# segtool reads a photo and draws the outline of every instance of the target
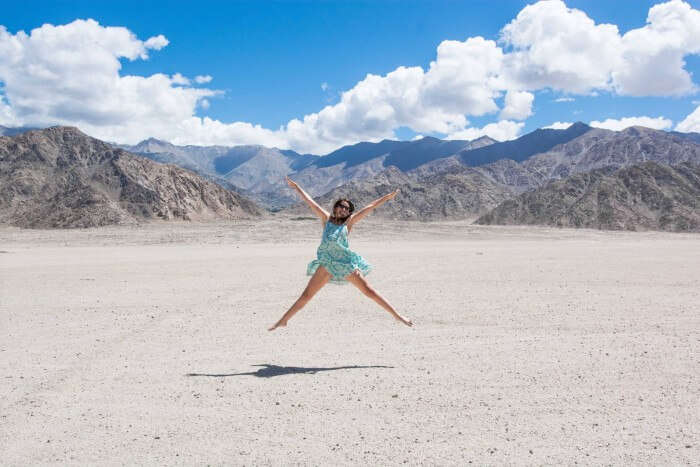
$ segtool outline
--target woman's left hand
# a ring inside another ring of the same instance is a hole
[[[387,200],[393,199],[399,192],[399,189],[396,189],[396,190],[391,193],[390,193],[387,195],[386,196]]]

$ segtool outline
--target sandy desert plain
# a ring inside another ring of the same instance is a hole
[[[173,465],[431,465],[612,464],[697,465],[700,452],[700,235],[653,232],[611,232],[533,227],[484,227],[466,221],[430,223],[363,220],[350,234],[350,246],[375,266],[367,280],[416,325],[410,328],[401,324],[351,285],[328,285],[282,329],[266,331],[297,298],[307,282],[306,265],[314,256],[322,231],[319,220],[272,217],[264,220],[211,223],[163,223],[71,230],[28,230],[0,227],[0,458],[3,465]]]

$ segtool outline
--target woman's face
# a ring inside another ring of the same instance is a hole
[[[350,209],[349,204],[345,201],[341,201],[341,202],[337,204],[334,208],[334,216],[337,218],[343,218],[348,216],[350,212],[349,207]]]

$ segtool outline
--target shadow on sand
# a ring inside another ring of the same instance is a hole
[[[256,371],[240,373],[224,374],[189,373],[185,376],[225,377],[234,376],[246,376],[244,375],[266,378],[290,374],[314,374],[318,372],[325,371],[349,369],[376,368],[393,368],[395,367],[382,365],[366,366],[359,366],[355,365],[351,366],[331,367],[321,368],[323,367],[290,367],[264,364],[252,366],[263,367]]]

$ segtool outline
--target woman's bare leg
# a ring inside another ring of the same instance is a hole
[[[331,275],[323,266],[319,266],[314,274],[310,279],[305,289],[297,300],[275,325],[268,329],[270,332],[278,327],[286,326],[290,318],[298,311],[309,302],[312,297],[330,280]]]
[[[412,321],[408,318],[401,315],[389,304],[385,298],[380,295],[377,291],[373,289],[361,275],[359,271],[356,270],[345,278],[347,280],[358,288],[365,295],[373,300],[398,320],[409,326],[413,325]]]

